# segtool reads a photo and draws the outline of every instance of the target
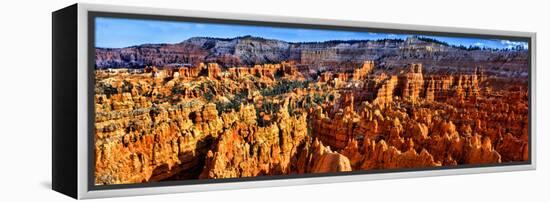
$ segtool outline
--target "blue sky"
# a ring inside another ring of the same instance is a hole
[[[404,39],[411,35],[401,34],[343,31],[337,30],[304,29],[288,28],[261,26],[237,25],[224,24],[169,21],[145,20],[114,18],[99,17],[96,18],[95,43],[95,47],[110,48],[119,48],[149,43],[178,43],[192,37],[208,37],[231,38],[247,35],[258,36],[263,38],[283,40],[290,42],[305,42],[335,40],[364,40],[369,39],[374,40],[387,38],[396,39]],[[453,45],[475,46],[495,48],[509,48],[517,45],[521,45],[527,48],[527,43],[507,40],[452,37],[428,36],[424,36],[446,42]]]

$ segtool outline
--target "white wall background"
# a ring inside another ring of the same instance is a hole
[[[501,1],[460,0],[445,2],[437,0],[380,0],[371,2],[344,0],[331,1],[297,0],[221,0],[217,1],[207,0],[89,0],[83,2],[215,11],[354,20],[495,29],[538,32],[537,55],[537,118],[538,166],[536,171],[451,176],[344,183],[195,193],[106,199],[106,201],[256,201],[378,201],[382,200],[399,201],[526,201],[550,199],[549,186],[550,172],[548,163],[549,153],[548,137],[550,113],[548,107],[550,82],[549,63],[550,45],[549,7],[543,0]],[[76,2],[67,0],[25,0],[9,1],[5,0],[0,2],[0,72],[0,197],[0,201],[12,201],[22,199],[46,201],[66,201],[71,199],[50,190],[51,180],[51,12]]]

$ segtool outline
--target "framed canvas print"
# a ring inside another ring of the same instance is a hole
[[[335,182],[524,170],[535,169],[535,75],[535,33],[316,19],[85,4],[76,4],[53,13],[53,189],[75,198],[91,198]]]

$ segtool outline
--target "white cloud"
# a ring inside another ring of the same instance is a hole
[[[506,40],[501,40],[500,43],[508,48],[512,48],[518,46],[518,45],[523,47],[524,48],[528,48],[528,44],[526,42],[522,42]]]
[[[481,47],[485,46],[485,44],[480,42],[477,42],[473,44],[476,46]]]

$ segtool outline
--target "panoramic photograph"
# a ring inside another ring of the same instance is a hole
[[[433,35],[402,31],[394,33],[364,30],[338,30],[221,23],[212,23],[103,17],[96,17],[94,34],[95,58],[93,90],[95,131],[93,135],[94,185],[106,185],[213,179],[247,179],[262,176],[312,177],[304,174],[364,173],[377,172],[506,165],[529,161],[529,46],[527,42],[503,38]]]

